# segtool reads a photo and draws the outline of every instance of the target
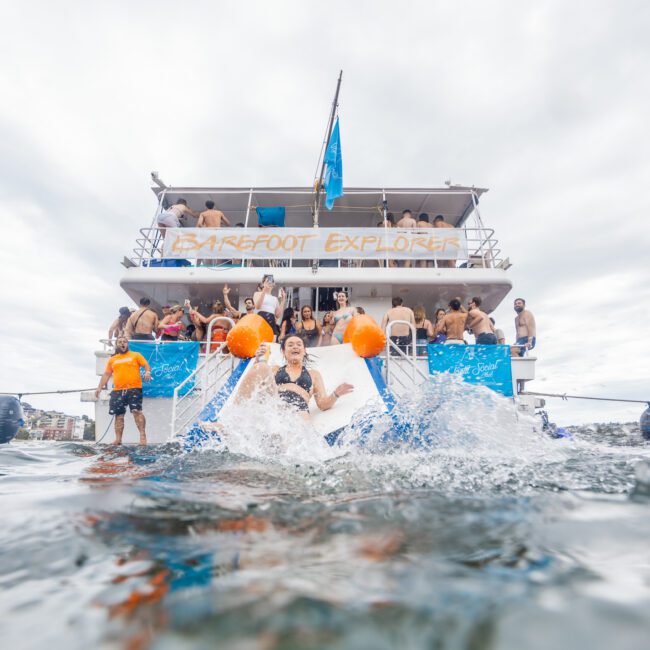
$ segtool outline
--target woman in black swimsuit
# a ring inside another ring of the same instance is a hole
[[[301,321],[296,324],[296,331],[303,340],[306,348],[318,346],[321,334],[321,328],[320,323],[313,318],[313,312],[310,306],[304,305],[300,311]]]
[[[321,374],[316,370],[309,370],[306,366],[306,349],[302,338],[293,334],[282,341],[281,346],[286,362],[284,366],[270,366],[265,362],[266,354],[265,343],[261,346],[256,356],[255,363],[244,379],[238,393],[238,399],[249,399],[260,390],[276,395],[287,404],[297,409],[304,418],[309,419],[309,401],[313,395],[319,409],[327,410],[333,407],[339,398],[353,391],[353,385],[341,382],[331,393],[327,394]]]

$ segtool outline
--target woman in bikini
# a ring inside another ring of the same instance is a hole
[[[321,334],[318,345],[324,347],[332,345],[338,345],[338,339],[333,336],[334,325],[332,312],[327,312],[323,317],[321,329]]]
[[[288,336],[296,334],[297,331],[296,326],[296,315],[294,310],[290,306],[284,310],[280,326],[279,338],[277,339],[280,341]]]
[[[212,305],[212,312],[207,318],[194,309],[190,309],[190,319],[203,330],[201,340],[206,336],[208,328],[210,322],[215,321],[212,326],[211,331],[211,341],[217,344],[225,342],[231,327],[230,323],[227,319],[229,316],[220,300],[215,300]],[[216,350],[219,345],[210,345],[210,351],[212,352]]]
[[[306,305],[301,308],[300,314],[301,318],[300,322],[296,324],[296,330],[303,340],[306,348],[313,347],[318,347],[321,335],[321,325],[313,317],[313,312],[311,307]]]
[[[161,341],[178,341],[181,332],[185,326],[181,320],[184,314],[183,308],[178,305],[171,307],[170,314],[164,317],[160,323],[159,328],[161,332]]]
[[[427,319],[425,308],[421,305],[417,305],[413,311],[415,320],[416,336],[416,349],[418,355],[425,355],[427,352],[428,341],[434,338],[434,330],[431,321]]]
[[[280,346],[287,364],[280,366],[271,366],[265,361],[268,357],[266,344],[260,346],[253,366],[244,378],[236,400],[250,399],[261,390],[272,396],[277,396],[289,406],[298,411],[303,418],[309,420],[309,402],[313,396],[320,411],[331,409],[341,397],[353,391],[353,384],[341,383],[330,394],[326,392],[323,378],[319,371],[307,369],[308,360],[304,341],[296,334],[283,339]]]
[[[333,317],[334,328],[333,331],[333,336],[337,339],[339,343],[343,343],[343,336],[348,324],[350,320],[356,313],[355,309],[348,304],[348,297],[346,293],[340,290],[335,297],[338,307],[337,311],[334,312]]]

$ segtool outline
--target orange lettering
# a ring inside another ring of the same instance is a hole
[[[325,243],[324,249],[326,253],[339,252],[342,248],[342,241],[338,233],[329,234]]]

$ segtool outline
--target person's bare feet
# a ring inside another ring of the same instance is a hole
[[[143,446],[146,446],[147,442],[146,437],[146,435],[140,435],[139,444]]]
[[[118,439],[116,438],[113,444],[116,445],[121,445],[122,443],[121,437],[120,439]]]

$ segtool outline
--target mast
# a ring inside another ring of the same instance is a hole
[[[315,195],[314,202],[314,226],[318,227],[321,188],[325,169],[325,154],[329,146],[330,141],[336,115],[336,111],[338,104],[338,99],[342,78],[342,71],[341,69],[338,80],[327,129],[327,134],[324,147],[322,151],[322,162],[319,177],[314,186]]]

